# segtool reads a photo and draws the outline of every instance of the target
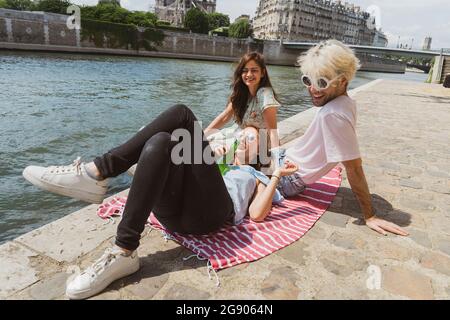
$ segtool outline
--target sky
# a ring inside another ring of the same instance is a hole
[[[389,41],[389,47],[396,47],[399,42],[411,46],[415,49],[421,49],[424,40],[427,35],[433,38],[432,45],[432,49],[446,48],[450,48],[450,0],[395,0],[347,0],[347,2],[353,3],[370,12],[380,12],[379,25],[388,37]],[[248,14],[252,17],[254,16],[259,0],[217,0],[217,11],[229,15],[232,21],[242,14]],[[150,7],[154,4],[154,0],[121,0],[121,6],[131,10],[137,10],[148,11]],[[96,4],[98,0],[72,0],[71,2],[78,4]],[[378,7],[378,10],[372,10],[374,6]]]

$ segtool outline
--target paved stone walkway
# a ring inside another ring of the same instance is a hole
[[[309,233],[292,245],[256,262],[218,272],[222,286],[217,287],[215,279],[209,280],[205,262],[194,259],[182,261],[191,252],[171,241],[166,242],[156,230],[144,236],[139,252],[143,268],[136,274],[112,284],[108,290],[93,299],[450,299],[450,91],[441,86],[397,81],[380,81],[367,88],[353,93],[359,107],[358,132],[365,170],[377,213],[401,225],[411,233],[411,237],[381,236],[361,224],[358,204],[344,176],[343,185],[330,208]],[[55,223],[34,231],[0,247],[0,299],[64,299],[65,282],[69,275],[66,271],[77,265],[86,266],[100,255],[112,240],[116,225],[105,225],[94,215],[96,206],[90,206]],[[283,124],[284,136],[301,133],[293,118]],[[311,117],[307,114],[295,117]]]

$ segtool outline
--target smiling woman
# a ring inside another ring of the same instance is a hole
[[[243,56],[236,67],[234,73],[232,85],[233,90],[228,102],[226,109],[209,125],[205,131],[206,135],[210,135],[212,131],[221,129],[233,118],[240,129],[245,131],[252,130],[257,131],[250,134],[264,139],[262,141],[258,140],[252,143],[258,150],[250,155],[244,157],[252,161],[251,164],[256,166],[269,164],[271,159],[267,156],[271,147],[274,148],[279,146],[279,140],[277,130],[277,115],[280,104],[272,86],[263,55],[257,52],[250,52]],[[265,130],[264,134],[260,136],[258,130]],[[238,163],[247,163],[243,158]]]
[[[248,116],[249,101],[256,102],[258,98],[254,99],[261,88],[269,88],[275,99],[276,95],[274,92],[263,56],[256,52],[252,52],[243,56],[235,70],[232,88],[233,86],[233,92],[230,98],[236,121],[240,126],[248,126],[252,124],[248,123],[245,123],[244,119],[247,113]],[[256,129],[265,128],[265,123],[256,123]],[[273,104],[279,105],[279,103],[272,102]],[[253,115],[251,118],[255,118]]]

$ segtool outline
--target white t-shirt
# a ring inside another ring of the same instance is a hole
[[[311,184],[323,177],[340,162],[357,159],[360,158],[360,154],[356,132],[356,105],[355,101],[346,95],[342,95],[324,105],[319,111],[303,136],[297,141],[295,145],[286,150],[286,157],[299,166],[298,172],[305,184]]]
[[[263,87],[258,90],[256,96],[250,100],[249,100],[247,109],[244,115],[242,123],[241,128],[252,126],[258,129],[266,129],[266,125],[265,123],[263,114],[266,109],[274,107],[278,108],[282,105],[275,99],[274,93],[272,88],[268,87]]]

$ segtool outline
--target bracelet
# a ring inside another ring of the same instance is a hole
[[[280,180],[280,177],[276,175],[273,175],[271,176],[272,178],[275,177],[279,180]]]

